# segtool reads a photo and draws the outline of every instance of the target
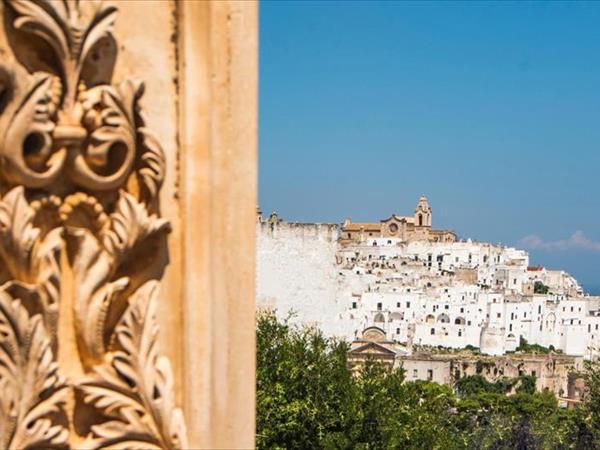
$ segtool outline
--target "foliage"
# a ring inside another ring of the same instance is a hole
[[[413,351],[418,352],[422,352],[438,354],[462,354],[477,355],[481,354],[479,348],[474,346],[470,345],[460,348],[451,347],[447,347],[440,345],[434,346],[422,344],[413,344]]]
[[[473,395],[485,392],[490,393],[506,394],[516,385],[519,379],[504,377],[495,382],[490,382],[482,376],[478,374],[475,375],[462,377],[456,381],[455,386],[458,396],[466,396]]]
[[[527,375],[490,382],[480,375],[465,377],[455,381],[455,388],[426,381],[406,382],[403,370],[389,370],[376,362],[368,360],[354,375],[347,368],[348,344],[326,338],[315,328],[296,328],[287,321],[278,321],[272,313],[259,314],[257,336],[257,447],[261,449],[466,449],[545,449],[600,449],[600,363],[588,363],[584,376],[588,387],[584,404],[574,409],[561,409],[554,395],[549,391],[535,392],[535,377]]]
[[[539,354],[562,353],[562,351],[555,349],[552,345],[549,347],[545,347],[538,344],[529,344],[527,340],[521,336],[520,339],[519,345],[514,352],[506,352],[509,353],[518,353]]]
[[[287,322],[279,323],[273,314],[260,315],[258,322],[257,345],[257,447],[262,448],[322,448],[325,442],[344,441],[344,434],[357,412],[357,403],[354,381],[346,366],[346,355],[349,347],[344,343],[325,339],[317,329],[294,330]]]
[[[535,281],[534,286],[534,293],[537,294],[548,294],[549,292],[549,287],[543,284],[544,283],[538,280],[539,281]]]

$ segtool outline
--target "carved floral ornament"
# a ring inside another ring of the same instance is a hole
[[[168,360],[158,354],[156,314],[159,281],[165,264],[167,221],[159,217],[158,196],[165,170],[165,156],[159,143],[145,127],[139,104],[144,84],[130,79],[114,85],[109,74],[102,79],[102,47],[114,56],[112,30],[117,14],[117,7],[96,1],[47,0],[29,1],[14,0],[3,4],[4,22],[14,56],[0,59],[0,288],[0,448],[186,448],[185,426],[181,412],[174,403],[173,377]],[[61,352],[67,353],[70,340],[75,351],[64,358],[76,360],[77,369],[63,367]]]

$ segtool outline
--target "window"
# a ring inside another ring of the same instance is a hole
[[[400,302],[397,302],[397,307],[400,308]]]
[[[537,374],[535,370],[532,370],[531,375],[534,377],[536,377],[536,373]]]
[[[571,307],[571,312],[574,312],[574,307]]]
[[[357,302],[352,302],[352,309],[356,309],[357,307]]]
[[[471,325],[471,321],[469,320],[467,323],[468,327],[469,326]]]
[[[517,279],[515,279],[517,278],[513,279],[513,284],[516,285],[517,283]]]
[[[432,369],[428,369],[427,372],[427,378],[429,381],[433,380],[433,371]]]
[[[461,337],[462,336],[462,332],[460,329],[458,332],[458,336]]]
[[[380,311],[382,310],[382,303],[380,302],[378,303],[377,304],[377,310]]]
[[[538,314],[541,314],[541,305],[538,305]]]
[[[350,240],[351,236],[351,233],[348,233],[348,237]]]
[[[501,318],[501,313],[497,313],[497,318]]]
[[[396,328],[396,335],[399,335],[400,333],[400,328]]]
[[[419,214],[418,218],[419,226],[423,226],[423,218],[422,214]]]
[[[448,310],[449,309],[449,305],[445,305],[445,309]]]
[[[513,329],[513,324],[510,324],[509,327],[509,331],[512,331]]]
[[[406,303],[406,307],[409,308],[410,308],[410,301],[407,301]]]
[[[417,378],[418,376],[418,371],[417,369],[413,369],[413,378]]]
[[[461,313],[464,313],[464,307],[461,307],[460,310]]]
[[[435,335],[435,330],[436,329],[432,328],[430,330],[430,335]]]

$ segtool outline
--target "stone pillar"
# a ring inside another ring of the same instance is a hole
[[[254,257],[256,184],[257,4],[224,0],[217,2],[75,2],[15,0],[1,3],[0,70],[0,448],[120,448],[251,448],[254,444],[255,329],[254,318]]]
[[[189,274],[185,282],[188,357],[195,350],[201,354],[186,359],[186,391],[199,393],[187,398],[186,409],[189,413],[190,437],[200,445],[212,448],[250,448],[254,447],[255,375],[255,266],[257,95],[257,8],[254,2],[217,1],[213,2],[183,2],[179,3],[180,25],[180,43],[182,142],[183,199],[186,233],[184,249],[184,263]],[[205,277],[193,276],[205,272]]]

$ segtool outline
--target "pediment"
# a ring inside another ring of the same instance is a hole
[[[374,342],[370,342],[349,351],[350,354],[358,355],[356,354],[365,355],[380,355],[395,356],[396,352],[393,351],[384,346]]]

